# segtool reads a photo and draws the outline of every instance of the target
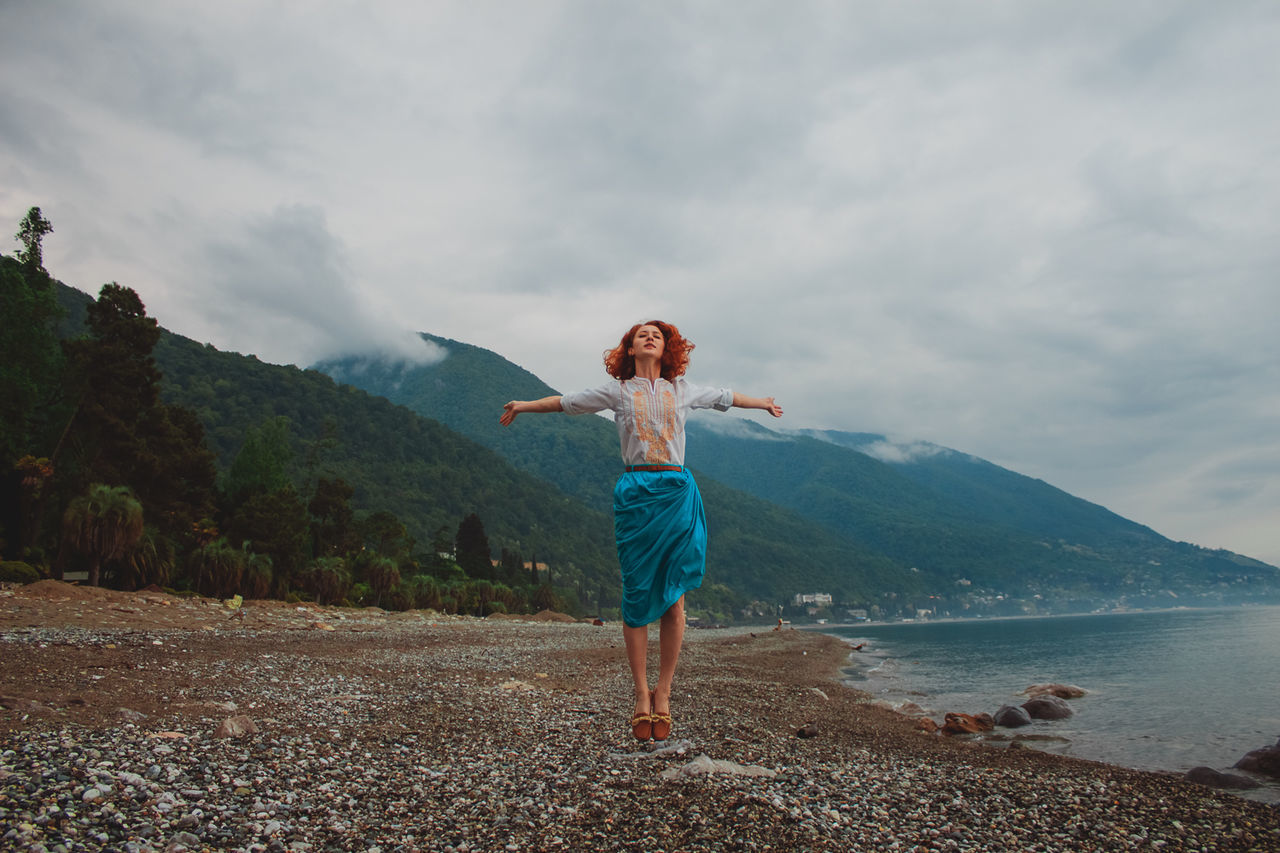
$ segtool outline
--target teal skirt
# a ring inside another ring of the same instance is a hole
[[[673,471],[640,471],[624,473],[617,482],[614,492],[615,534],[623,584],[622,614],[624,623],[631,627],[644,626],[657,620],[689,590],[700,587],[705,570],[707,543],[707,525],[701,496],[691,473],[686,470]]]

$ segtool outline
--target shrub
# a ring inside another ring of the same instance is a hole
[[[0,582],[13,582],[25,584],[37,581],[42,578],[41,572],[34,567],[25,562],[19,561],[0,561]]]

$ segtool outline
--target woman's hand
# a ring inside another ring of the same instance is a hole
[[[764,410],[776,418],[781,417],[783,413],[782,407],[778,405],[773,397],[762,398],[749,396],[734,392],[732,405],[737,408],[758,409]]]
[[[504,426],[509,426],[520,413],[549,413],[562,411],[559,394],[532,401],[511,401],[504,405],[504,410],[499,422]]]

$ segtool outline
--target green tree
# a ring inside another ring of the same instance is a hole
[[[414,542],[403,522],[393,513],[384,510],[380,510],[370,514],[358,524],[361,541],[365,550],[398,560],[407,559],[412,550]]]
[[[160,531],[171,538],[189,540],[196,523],[214,513],[217,471],[216,460],[206,443],[203,425],[192,411],[178,406],[159,404],[139,420],[137,428],[144,452],[133,471],[130,482]]]
[[[500,551],[499,565],[501,572],[500,579],[506,584],[517,584],[523,581],[523,562],[518,551],[510,550],[504,547]]]
[[[246,549],[233,547],[224,536],[195,549],[187,558],[187,568],[196,591],[209,596],[223,598],[233,595],[240,585],[246,566]]]
[[[366,559],[362,566],[362,573],[371,590],[373,597],[373,604],[376,608],[381,606],[383,597],[392,587],[400,583],[400,575],[399,568],[395,560],[388,557],[375,555]]]
[[[227,523],[227,538],[232,542],[247,543],[252,552],[269,556],[272,564],[275,592],[282,597],[290,589],[300,586],[301,574],[309,559],[310,545],[310,520],[305,507],[292,486],[281,489],[252,495],[237,507]]]
[[[62,533],[64,545],[88,560],[88,581],[91,586],[99,586],[102,564],[125,555],[142,537],[144,530],[143,506],[124,485],[113,487],[98,483],[91,486],[85,494],[77,497],[68,506],[63,517]]]
[[[123,590],[137,590],[151,585],[160,586],[168,585],[175,563],[175,555],[172,543],[158,531],[148,526],[135,546],[122,556],[104,565],[104,575],[109,585]]]
[[[42,215],[39,207],[32,206],[20,224],[19,231],[14,237],[24,245],[18,254],[18,259],[27,269],[47,275],[43,265],[42,242],[44,237],[53,232],[52,224]]]
[[[563,600],[549,583],[544,583],[535,590],[531,599],[531,606],[538,611],[546,610],[561,611],[565,608]]]
[[[11,258],[0,256],[0,364],[0,464],[9,467],[18,457],[30,453],[44,457],[51,453],[49,414],[59,390],[62,353],[53,327],[61,312],[47,276],[31,274]]]
[[[271,591],[274,577],[272,560],[269,555],[256,553],[248,548],[243,548],[245,561],[242,587],[244,599],[263,599],[268,597]]]
[[[493,580],[495,573],[489,543],[485,533],[483,522],[476,513],[471,513],[460,523],[455,540],[455,553],[457,562],[471,578]]]
[[[412,607],[418,609],[431,609],[438,610],[442,609],[441,589],[437,580],[429,575],[418,575],[409,579],[406,586],[412,602]]]
[[[151,414],[158,401],[160,377],[152,353],[160,334],[156,321],[148,316],[136,292],[111,282],[102,288],[98,299],[87,308],[88,336],[65,342],[70,382],[78,403],[67,432],[66,445],[75,482],[131,483],[146,453],[138,424]]]
[[[308,567],[305,574],[305,588],[314,596],[317,603],[324,605],[334,604],[347,597],[352,585],[352,577],[345,560],[340,557],[322,557],[313,561]]]
[[[87,336],[66,342],[69,382],[79,403],[67,431],[69,481],[73,489],[85,480],[129,485],[143,505],[148,518],[160,534],[175,542],[189,542],[193,524],[213,512],[216,471],[214,456],[207,448],[203,426],[192,411],[159,401],[161,375],[152,355],[161,334],[155,319],[147,316],[144,305],[134,290],[112,283],[103,287],[97,300],[88,306],[86,316]]]
[[[23,220],[16,238],[24,245],[15,257],[0,255],[0,467],[0,544],[6,557],[22,558],[38,536],[48,490],[31,486],[44,486],[43,480],[32,482],[28,471],[15,471],[14,466],[23,456],[38,460],[52,469],[51,457],[58,427],[69,413],[62,397],[63,354],[54,328],[61,314],[53,284],[42,263],[41,241],[53,228],[33,206]]]
[[[307,507],[312,519],[313,554],[318,557],[346,555],[359,547],[354,524],[354,512],[349,503],[354,493],[354,488],[341,478],[332,479],[320,478],[317,483],[314,495]]]
[[[233,501],[238,502],[253,494],[278,491],[291,485],[287,470],[294,456],[290,439],[291,423],[288,417],[277,416],[268,419],[255,428],[249,430],[229,472],[226,491]]]

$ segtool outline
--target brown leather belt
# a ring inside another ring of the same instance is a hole
[[[625,470],[629,473],[638,471],[643,472],[672,471],[684,471],[683,466],[667,465],[636,465],[632,466],[626,466]]]

